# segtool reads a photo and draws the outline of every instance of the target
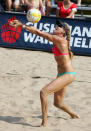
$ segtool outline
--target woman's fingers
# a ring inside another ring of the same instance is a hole
[[[16,28],[16,27],[21,26],[21,28],[23,24],[21,22],[17,20],[13,20],[9,22],[9,25]]]
[[[15,27],[19,26],[19,24],[18,20],[13,20],[9,22],[9,25]]]
[[[15,24],[19,23],[18,20],[15,20],[11,21],[13,24]]]

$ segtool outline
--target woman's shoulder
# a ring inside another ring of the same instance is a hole
[[[77,8],[77,5],[74,3],[72,3],[71,8]]]
[[[68,41],[64,38],[62,38],[58,36],[54,35],[53,37],[54,39],[54,43],[53,41],[54,45],[61,45],[59,44],[64,45],[68,43]]]

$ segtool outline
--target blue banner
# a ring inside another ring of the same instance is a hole
[[[71,33],[71,39],[70,44],[72,51],[74,54],[83,55],[91,55],[91,20],[87,20],[73,19],[60,18],[54,17],[45,17],[47,16],[42,17],[40,21],[39,22],[34,24],[30,22],[28,22],[26,18],[26,14],[12,13],[0,13],[0,19],[1,17],[0,26],[0,46],[3,47],[19,48],[24,49],[40,50],[50,52],[52,51],[52,48],[53,44],[47,40],[41,37],[37,36],[36,35],[29,32],[23,29],[19,28],[15,29],[15,28],[10,29],[8,25],[8,22],[13,19],[17,19],[24,23],[24,24],[36,27],[37,28],[40,30],[47,32],[52,33],[55,28],[56,19],[60,19],[62,22],[66,22],[70,25]]]

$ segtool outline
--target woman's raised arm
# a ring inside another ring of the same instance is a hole
[[[51,34],[46,32],[41,31],[38,29],[32,26],[28,26],[17,20],[13,20],[9,22],[11,23],[9,25],[16,28],[16,27],[20,26],[26,30],[32,33],[42,37],[48,40],[49,41],[53,42],[53,37],[55,37]]]

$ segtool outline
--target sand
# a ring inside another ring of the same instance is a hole
[[[78,114],[80,115],[80,119],[71,119],[69,115],[61,110],[60,110],[53,106],[53,94],[48,97],[49,104],[48,113],[48,120],[47,127],[40,127],[41,121],[41,112],[40,95],[40,91],[42,87],[43,87],[51,81],[56,78],[56,63],[53,57],[53,55],[54,54],[45,52],[37,51],[26,50],[14,49],[0,48],[0,131],[91,131],[91,57],[81,56],[74,56],[73,65],[77,74],[76,75],[76,79],[72,84],[68,86],[66,93],[65,99],[64,100],[65,104],[69,105],[70,108]]]

